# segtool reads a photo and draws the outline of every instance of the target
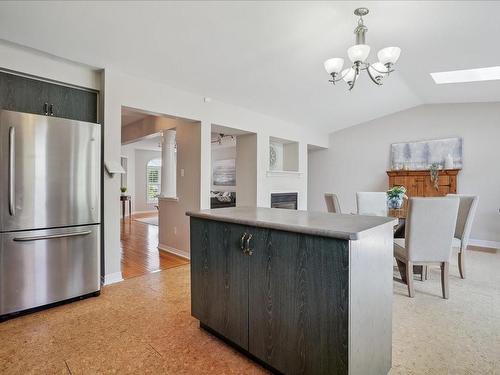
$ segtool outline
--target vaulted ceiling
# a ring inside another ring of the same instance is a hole
[[[0,38],[98,68],[113,68],[264,113],[305,126],[333,131],[423,103],[500,101],[500,81],[443,85],[435,85],[430,76],[431,72],[500,65],[500,49],[497,44],[500,33],[500,1],[444,1],[248,2],[241,1],[223,2],[37,2],[0,2]],[[348,92],[344,85],[332,87],[323,68],[324,60],[331,57],[346,57],[346,49],[354,43],[353,29],[357,23],[352,11],[358,6],[367,6],[371,13],[364,20],[368,28],[367,42],[372,48],[371,61],[381,47],[397,45],[403,50],[395,71],[382,87],[374,86],[366,76],[361,77],[353,91]]]

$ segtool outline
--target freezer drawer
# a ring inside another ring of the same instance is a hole
[[[44,230],[0,233],[0,315],[16,312],[76,297],[98,291],[100,287],[99,225]]]
[[[0,232],[41,229],[77,225],[86,225],[99,223],[100,191],[100,125],[58,118],[1,110],[0,115]]]

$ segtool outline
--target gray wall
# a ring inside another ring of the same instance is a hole
[[[458,193],[479,195],[480,200],[471,236],[471,239],[500,242],[500,166],[500,103],[442,104],[422,105],[330,134],[329,149],[309,152],[308,210],[326,211],[323,195],[325,191],[338,193],[342,210],[347,213],[356,211],[355,196],[356,191],[384,191],[389,187],[386,172],[390,165],[390,143],[459,136],[463,138],[463,154],[464,166],[458,177]]]
[[[237,156],[236,161],[236,206],[244,206],[257,207],[257,134],[246,134],[237,136],[236,152]]]
[[[159,229],[159,247],[164,250],[168,250],[183,256],[189,256],[190,242],[189,217],[185,215],[186,211],[199,210],[201,205],[201,192],[200,188],[201,168],[201,123],[185,123],[180,125],[176,129],[177,155],[177,199],[160,198]]]

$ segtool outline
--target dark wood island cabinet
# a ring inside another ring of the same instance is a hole
[[[187,213],[191,216],[191,283],[192,315],[198,319],[203,327],[217,334],[274,371],[289,374],[386,374],[391,367],[392,333],[392,233],[393,219],[367,216],[330,214],[276,209],[238,207]]]

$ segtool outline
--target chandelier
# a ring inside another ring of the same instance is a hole
[[[393,66],[399,58],[401,51],[400,47],[387,47],[380,50],[377,55],[379,61],[373,64],[366,62],[371,48],[365,42],[365,35],[368,30],[363,21],[363,17],[369,13],[368,8],[359,8],[354,11],[355,15],[359,17],[358,24],[354,31],[356,38],[356,44],[350,47],[347,51],[348,56],[352,63],[352,67],[342,70],[344,58],[332,58],[325,61],[324,66],[328,73],[333,78],[329,81],[336,85],[336,82],[343,80],[348,84],[350,91],[354,87],[359,75],[362,71],[366,71],[371,80],[377,85],[381,85],[384,78],[394,71]]]

